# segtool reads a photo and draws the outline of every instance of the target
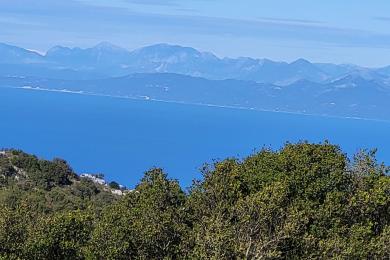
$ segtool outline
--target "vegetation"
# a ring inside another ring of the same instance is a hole
[[[203,179],[195,182],[188,191],[183,191],[177,181],[169,179],[161,169],[150,169],[134,190],[121,196],[112,194],[109,189],[120,187],[116,182],[106,187],[80,177],[62,160],[45,161],[19,151],[10,150],[0,155],[0,259],[273,259],[277,258],[308,259],[319,258],[362,259],[390,258],[390,179],[387,175],[389,168],[375,160],[375,151],[361,151],[351,161],[338,147],[328,143],[312,144],[303,142],[296,144],[287,144],[278,151],[264,149],[242,160],[228,159],[203,168]]]
[[[121,188],[119,184],[117,182],[113,181],[109,183],[109,187],[113,189],[120,190]]]

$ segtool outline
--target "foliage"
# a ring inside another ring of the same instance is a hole
[[[117,182],[113,181],[109,183],[109,187],[113,189],[119,190],[120,188],[120,186]]]
[[[350,161],[340,148],[328,143],[316,144],[303,143],[287,144],[278,151],[264,149],[242,160],[231,158],[203,167],[203,179],[195,182],[187,192],[183,191],[177,181],[169,179],[161,169],[150,169],[134,190],[118,197],[90,180],[78,177],[63,160],[45,161],[19,151],[7,151],[7,155],[0,158],[0,259],[268,259],[283,258],[304,259],[323,258],[356,259],[385,259],[390,257],[390,178],[387,174],[390,168],[376,162],[375,151],[361,151]],[[115,188],[117,183],[112,183],[110,188]]]
[[[40,218],[36,224],[32,228],[26,242],[25,256],[30,259],[83,259],[84,254],[83,250],[89,239],[92,228],[93,219],[88,212],[71,211],[69,212],[55,214],[49,217]]]
[[[159,169],[154,169],[147,172],[141,182],[134,191],[127,195],[117,204],[110,207],[102,214],[101,219],[94,232],[91,242],[91,254],[97,258],[110,259],[126,259],[130,257],[140,257],[150,259],[178,258],[181,254],[180,249],[181,241],[188,228],[184,220],[184,208],[185,196],[178,183],[175,181],[168,180],[166,175]]]

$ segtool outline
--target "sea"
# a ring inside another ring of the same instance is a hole
[[[177,179],[185,189],[191,186],[193,180],[203,178],[200,169],[205,163],[212,164],[217,161],[233,157],[241,159],[263,148],[279,149],[287,142],[297,142],[306,140],[312,142],[322,142],[326,140],[339,146],[351,157],[361,149],[378,149],[377,155],[378,161],[390,164],[390,122],[360,119],[328,117],[277,112],[256,111],[248,109],[243,109],[175,103],[104,96],[93,96],[80,93],[70,93],[7,88],[0,88],[0,148],[10,148],[21,149],[45,159],[51,159],[57,157],[65,159],[77,173],[102,173],[108,181],[114,180],[133,189],[141,179],[145,171],[154,167],[163,168],[171,179]]]

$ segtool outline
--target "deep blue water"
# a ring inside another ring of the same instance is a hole
[[[267,112],[166,103],[61,93],[0,88],[0,147],[18,148],[48,159],[59,157],[66,159],[78,173],[87,172],[104,173],[107,179],[116,180],[132,188],[140,179],[144,171],[154,166],[163,167],[171,178],[177,178],[184,187],[189,187],[193,178],[200,178],[199,168],[203,163],[231,156],[242,157],[265,145],[277,149],[287,141],[307,140],[317,142],[327,139],[333,143],[341,145],[342,149],[351,155],[361,148],[379,148],[378,159],[390,164],[390,122],[330,118]]]

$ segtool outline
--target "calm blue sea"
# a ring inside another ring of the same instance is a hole
[[[341,145],[342,149],[351,155],[361,148],[379,148],[378,159],[390,163],[390,122],[344,119],[222,108],[144,101],[105,97],[15,89],[0,88],[0,147],[21,149],[47,159],[58,157],[64,158],[80,173],[85,172],[104,173],[108,180],[115,180],[132,188],[140,180],[144,171],[154,166],[163,167],[171,178],[177,178],[184,187],[189,187],[193,178],[200,178],[199,168],[203,163],[232,156],[243,157],[264,146],[268,146],[277,149],[287,141],[307,140],[317,142],[327,139],[333,143]]]

